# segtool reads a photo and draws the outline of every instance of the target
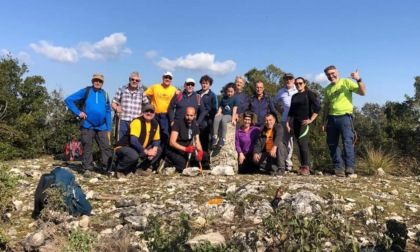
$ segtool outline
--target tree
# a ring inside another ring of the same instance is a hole
[[[255,89],[255,84],[257,81],[261,81],[264,83],[264,87],[265,91],[269,96],[274,97],[278,91],[281,87],[280,81],[284,73],[281,69],[277,67],[270,63],[264,70],[257,70],[255,67],[244,74],[248,81],[245,85],[244,90],[247,94],[253,94]]]
[[[0,159],[9,159],[17,157],[31,157],[44,152],[44,138],[48,130],[45,126],[47,106],[46,101],[49,96],[47,91],[44,85],[45,81],[41,76],[33,76],[23,77],[28,71],[27,66],[19,63],[17,59],[13,59],[10,54],[0,59],[0,108],[1,113],[0,120],[0,128],[3,132],[0,136]]]

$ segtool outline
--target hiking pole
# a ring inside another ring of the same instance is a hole
[[[119,113],[115,113],[114,116],[114,132],[115,140],[118,141],[120,137],[119,134],[120,122],[121,120],[119,116]]]

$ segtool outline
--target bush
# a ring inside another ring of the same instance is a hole
[[[158,252],[160,251],[164,252],[173,251],[186,251],[186,243],[190,237],[191,233],[191,228],[188,221],[189,217],[185,212],[182,212],[176,225],[172,230],[165,230],[161,228],[162,224],[159,216],[149,215],[147,227],[141,237],[145,240],[148,241],[147,245],[149,250]]]
[[[10,174],[10,170],[7,166],[3,165],[0,168],[0,222],[4,222],[8,219],[6,215],[9,212],[13,209],[12,198],[15,193],[16,184],[18,179],[18,178],[14,177]]]
[[[68,241],[69,245],[64,248],[63,251],[66,252],[91,252],[95,241],[95,235],[91,234],[80,229],[76,229],[76,230],[71,231],[68,237]]]
[[[364,152],[362,158],[362,163],[360,166],[361,170],[370,175],[375,174],[377,169],[382,168],[385,172],[390,173],[395,168],[395,164],[394,159],[396,155],[391,152],[384,151],[382,148],[374,148],[372,144],[367,144],[364,148]]]

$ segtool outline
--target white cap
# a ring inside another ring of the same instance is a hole
[[[169,76],[173,78],[173,76],[171,72],[167,71],[162,75],[165,76]]]
[[[185,83],[194,83],[195,85],[195,83],[194,79],[191,78],[187,78],[185,81]]]

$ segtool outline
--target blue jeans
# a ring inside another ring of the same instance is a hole
[[[119,135],[117,140],[121,139],[123,136],[127,134],[129,130],[129,126],[131,122],[132,121],[128,121],[122,120],[120,121],[119,130]]]
[[[355,168],[355,159],[353,141],[354,137],[352,117],[353,116],[345,114],[347,115],[333,116],[329,115],[328,117],[326,133],[327,133],[327,142],[332,160],[334,165],[335,169],[343,169],[343,161],[346,168]],[[341,153],[339,146],[339,139],[341,135],[343,146],[343,159]]]

